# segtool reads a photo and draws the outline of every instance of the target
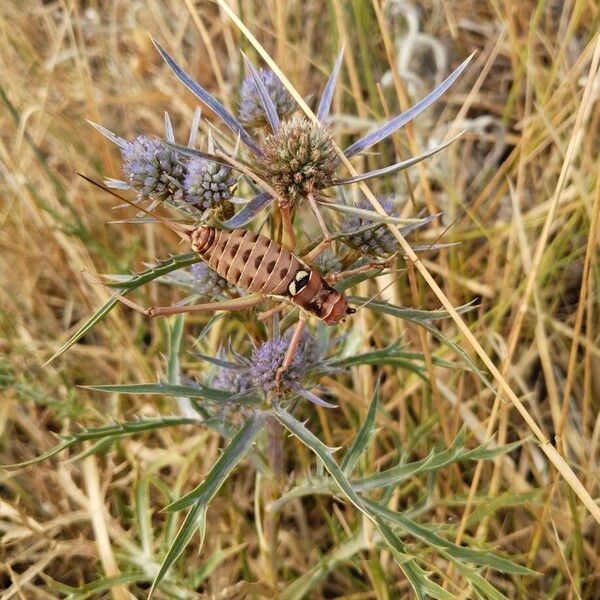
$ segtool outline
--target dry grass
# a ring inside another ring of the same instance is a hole
[[[542,429],[557,446],[593,498],[599,496],[598,459],[600,388],[598,213],[600,209],[600,121],[598,72],[586,111],[581,109],[598,37],[600,13],[595,2],[423,2],[420,9],[392,1],[384,12],[367,1],[241,2],[243,20],[304,97],[319,93],[342,40],[347,40],[343,84],[334,104],[339,141],[363,131],[365,126],[419,98],[465,56],[478,49],[473,66],[445,98],[383,148],[385,160],[415,152],[464,127],[468,134],[448,150],[397,182],[421,209],[447,211],[448,241],[462,242],[424,261],[455,307],[477,298],[479,308],[466,316],[470,329]],[[198,80],[233,108],[242,71],[240,49],[254,51],[227,17],[210,2],[79,3],[10,1],[0,4],[0,95],[0,163],[3,186],[0,235],[1,465],[27,460],[53,446],[56,435],[114,420],[174,413],[170,399],[96,395],[76,385],[150,381],[164,371],[166,327],[119,308],[67,353],[44,368],[40,366],[107,296],[81,274],[141,270],[145,261],[175,251],[175,237],[134,225],[111,225],[113,199],[86,186],[75,172],[119,176],[118,153],[85,123],[86,117],[130,137],[140,132],[161,134],[163,110],[168,109],[182,141],[196,105],[162,64],[146,33],[157,35]],[[60,585],[79,586],[161,560],[163,539],[174,526],[160,510],[173,490],[189,491],[219,456],[218,436],[188,426],[125,439],[104,453],[69,463],[64,455],[22,471],[0,474],[0,598],[55,598],[69,594]],[[430,500],[420,520],[442,525],[446,538],[497,549],[541,573],[536,577],[487,576],[509,598],[600,598],[600,527],[532,441],[493,462],[443,469],[431,481]],[[249,464],[234,474],[210,508],[207,542],[199,556],[191,546],[163,597],[181,597],[184,579],[212,558],[222,559],[197,589],[211,598],[270,597],[339,548],[358,520],[352,507],[313,496],[287,505],[279,520],[276,577],[256,534],[255,473]],[[404,371],[388,370],[381,396],[389,418],[381,421],[382,437],[369,458],[372,469],[387,468],[396,462],[399,448],[412,445],[412,461],[428,454],[438,437],[445,446],[466,423],[473,444],[495,434],[499,443],[530,438],[532,433],[508,402],[499,399],[469,372],[434,368],[428,384]],[[307,597],[398,598],[409,592],[389,556],[366,543],[322,578]],[[352,378],[327,381],[343,407],[312,418],[321,438],[333,446],[349,443],[366,408],[375,373],[362,366]],[[440,305],[423,281],[402,278],[385,294],[400,304],[436,308]],[[425,563],[457,598],[471,595],[464,579],[443,560],[430,553]],[[371,332],[369,343],[384,347],[399,328],[364,310],[354,327]],[[413,327],[401,326],[407,348],[456,359]],[[405,509],[426,491],[414,480],[394,491],[395,507]],[[146,583],[126,583],[90,597],[144,597]],[[298,476],[314,464],[292,440],[286,442],[289,463]],[[450,319],[439,324],[445,335],[471,351]],[[150,284],[138,298],[147,303],[166,297],[163,289]],[[187,320],[190,339],[204,317]],[[395,54],[399,67],[396,79],[388,71]]]

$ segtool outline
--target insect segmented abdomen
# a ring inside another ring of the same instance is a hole
[[[273,240],[246,230],[221,230],[210,227],[200,227],[191,233],[192,248],[222,277],[232,284],[254,293],[256,292],[270,296],[285,296],[303,309],[315,315],[326,323],[332,325],[338,323],[354,310],[348,308],[347,301],[341,293],[329,286],[317,272],[308,269],[291,253]]]
[[[257,292],[267,295],[286,295],[289,285],[293,280],[296,273],[303,266],[295,256],[278,244],[270,239],[245,230],[220,230],[210,227],[199,227],[192,235],[192,248],[201,255],[211,268],[232,284],[252,292]]]

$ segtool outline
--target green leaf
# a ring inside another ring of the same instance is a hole
[[[201,257],[196,253],[192,252],[175,256],[166,261],[162,262],[157,265],[131,277],[129,281],[116,283],[108,286],[116,288],[121,295],[125,295],[131,291],[169,272],[191,265],[200,261]],[[49,363],[66,351],[84,336],[114,308],[120,301],[115,298],[111,298],[74,333],[48,360],[45,364]]]
[[[237,433],[211,469],[202,483],[189,493],[164,508],[168,511],[179,511],[193,504],[208,504],[216,494],[233,469],[244,457],[250,448],[257,434],[264,422],[264,414],[256,412]]]
[[[345,454],[341,464],[341,468],[346,476],[350,475],[354,469],[361,455],[365,450],[376,433],[375,424],[375,418],[379,401],[379,388],[380,382],[378,379],[375,390],[364,421],[356,435],[351,446]]]
[[[86,389],[107,393],[114,393],[156,395],[195,398],[201,398],[224,403],[231,400],[232,394],[228,392],[205,386],[197,383],[195,387],[190,386],[162,383],[127,384],[112,384],[104,385],[82,386]],[[251,401],[245,399],[238,402],[245,405]]]
[[[363,304],[368,303],[369,308],[377,312],[390,315],[402,319],[417,323],[425,322],[448,318],[450,314],[445,309],[431,310],[426,310],[410,308],[394,305],[382,300],[375,300],[363,297],[355,296],[348,297],[349,303],[358,304]],[[473,302],[456,308],[456,311],[460,314],[465,313],[475,308]]]
[[[166,574],[169,569],[185,549],[196,530],[199,530],[201,541],[200,546],[202,546],[205,531],[207,506],[203,504],[195,504],[189,511],[184,521],[168,551],[152,584],[148,598],[150,599],[155,590]]]
[[[47,459],[57,454],[63,450],[73,445],[84,441],[100,439],[101,442],[106,438],[113,437],[112,441],[122,437],[136,434],[145,431],[154,430],[160,428],[200,423],[199,419],[182,417],[163,417],[156,419],[130,421],[132,422],[115,423],[101,427],[85,429],[79,432],[73,433],[61,440],[61,442],[51,449],[41,455],[27,461],[11,465],[4,466],[5,469],[17,469],[32,465]]]
[[[391,510],[375,502],[364,500],[373,513],[386,520],[400,526],[405,531],[409,533],[429,546],[438,550],[445,550],[453,559],[465,562],[489,567],[505,573],[524,575],[536,575],[536,572],[515,563],[497,554],[473,549],[457,545],[440,537],[429,529],[419,524],[400,513]]]
[[[330,449],[323,443],[299,421],[277,404],[272,412],[279,422],[320,458],[325,468],[330,474],[339,488],[350,502],[361,512],[372,521],[385,541],[391,549],[396,561],[407,577],[419,599],[423,599],[427,595],[440,600],[453,600],[453,595],[447,592],[429,579],[426,574],[411,556],[407,554],[403,543],[396,535],[378,516],[374,514],[364,500],[357,494],[339,466],[332,456]]]

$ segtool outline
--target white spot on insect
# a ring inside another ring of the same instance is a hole
[[[288,291],[292,297],[294,296],[305,287],[308,282],[310,275],[308,271],[303,270],[299,270],[295,275],[294,280],[292,280],[288,286]]]

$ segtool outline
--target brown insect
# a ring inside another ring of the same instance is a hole
[[[330,326],[344,321],[346,316],[355,312],[341,292],[336,290],[317,272],[313,270],[298,257],[278,243],[264,236],[243,229],[223,230],[208,226],[195,226],[173,223],[124,198],[87,177],[81,176],[88,181],[151,216],[174,231],[198,253],[208,265],[231,284],[249,291],[252,295],[226,301],[190,306],[156,307],[144,308],[119,295],[119,299],[129,306],[149,316],[167,315],[184,312],[197,312],[223,309],[240,310],[259,304],[265,296],[293,303],[306,312],[314,315]],[[334,279],[341,275],[335,274]]]
[[[355,312],[348,304],[346,299],[341,293],[330,286],[316,271],[312,270],[296,256],[271,239],[245,230],[238,229],[230,231],[220,230],[213,227],[201,226],[191,231],[190,238],[192,249],[200,255],[210,267],[230,283],[248,291],[289,300],[305,311],[314,315],[329,325],[334,325],[344,320],[347,315]]]

